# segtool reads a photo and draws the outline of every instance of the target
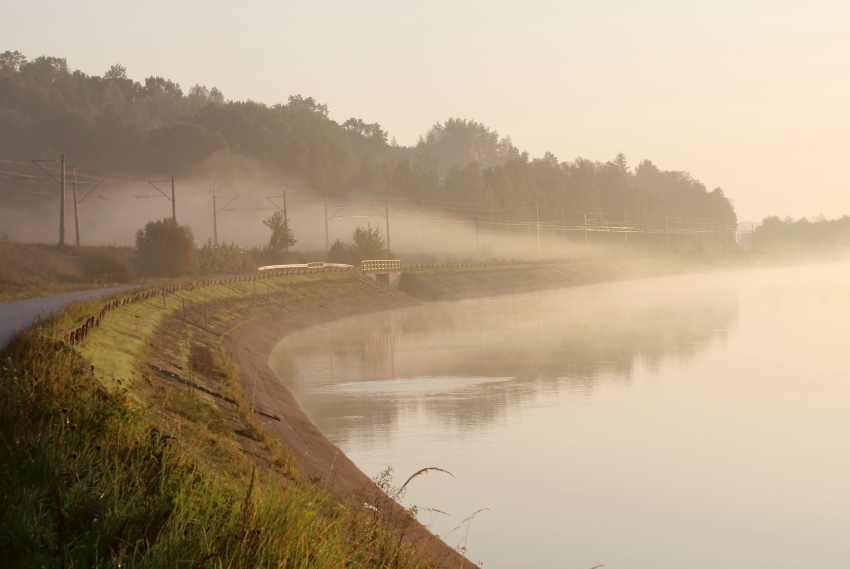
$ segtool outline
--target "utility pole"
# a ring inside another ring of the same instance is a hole
[[[59,240],[59,246],[64,245],[64,240],[65,226],[64,222],[65,212],[65,154],[61,153],[61,164],[61,177],[58,179],[48,170],[39,164],[41,162],[57,162],[56,160],[32,160],[32,162],[54,180],[60,184],[60,203],[59,230],[58,234]]]
[[[583,231],[584,247],[586,253],[587,247],[587,215],[585,211],[583,214],[583,224],[584,228]]]
[[[562,223],[563,239],[566,243],[567,237],[567,232],[565,224],[565,223],[564,207],[562,203],[561,210],[561,219]]]
[[[101,186],[106,180],[102,180],[93,186],[81,199],[77,200],[77,176],[76,169],[74,166],[73,196],[74,198],[74,212],[75,220],[76,242],[77,246],[80,246],[79,224],[78,219],[78,204],[83,202],[87,198],[92,197],[102,199],[107,199],[101,195],[92,196],[91,194]]]
[[[476,206],[475,213],[476,238],[476,253],[479,254],[480,252],[480,245],[479,222],[479,214],[478,209]]]
[[[385,218],[386,226],[386,247],[389,251],[390,247],[390,222],[389,215],[388,198],[385,202],[385,210],[383,213],[374,205],[370,206],[381,216]],[[343,209],[348,206],[346,205],[337,212],[338,213]]]
[[[72,189],[73,189],[74,214],[75,228],[76,246],[79,247],[80,245],[80,238],[79,227],[78,212],[77,189],[77,181],[76,166],[74,166],[74,173]]]
[[[385,206],[386,228],[386,240],[387,250],[391,250],[390,241],[390,223],[388,205],[388,198],[385,202]]]
[[[329,238],[329,222],[328,222],[331,217],[335,217],[351,204],[346,204],[340,208],[332,215],[328,216],[328,208],[327,193],[325,199],[325,223],[326,245],[326,251],[328,254],[330,249]],[[380,211],[376,209],[377,212],[381,215]]]
[[[64,245],[65,237],[65,188],[66,184],[65,175],[65,168],[66,164],[65,159],[65,153],[61,153],[61,187],[60,210],[61,208],[60,217],[59,242],[60,246]]]
[[[600,231],[604,231],[605,228],[604,213],[600,207]],[[610,227],[609,229],[608,243],[610,246]],[[604,233],[602,235],[604,236]]]
[[[668,224],[668,219],[669,218],[665,217],[665,243],[666,253],[669,254],[669,243]]]
[[[536,204],[536,220],[537,242],[537,246],[538,258],[541,254],[540,233],[539,212],[539,201]]]
[[[175,181],[173,176],[169,179],[163,180],[159,180],[147,181],[153,187],[163,196],[170,200],[172,204],[172,220],[176,223],[176,210],[175,187]],[[171,197],[167,194],[160,188],[155,184],[162,183],[169,183],[170,181],[171,187]]]
[[[214,233],[214,243],[216,247],[218,246],[217,233],[217,215],[216,200],[216,196],[217,190],[216,192],[215,181],[212,189],[213,205],[213,211]]]
[[[286,199],[286,191],[280,196],[265,196],[266,199],[271,203],[275,210],[282,211],[284,218],[284,222],[288,228],[287,204]],[[283,206],[282,210],[273,200],[273,199],[277,198],[283,198]],[[258,209],[269,209],[267,208],[255,208]]]
[[[624,210],[624,227],[623,225],[624,233],[624,243],[628,245],[628,236],[629,230],[627,220],[627,210]]]
[[[216,195],[219,191],[216,187],[215,182],[211,191],[213,199],[213,214],[214,236],[214,244],[217,248],[218,244],[217,233],[217,214],[225,210],[227,207],[229,205],[239,197],[239,195],[234,197],[223,206],[221,208],[217,208],[216,201]],[[228,210],[231,211],[236,211],[234,210]]]

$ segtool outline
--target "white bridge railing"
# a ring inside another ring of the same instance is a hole
[[[361,262],[360,271],[365,272],[401,271],[401,260],[363,260]]]
[[[352,265],[344,264],[321,262],[309,262],[311,263],[295,264],[271,265],[258,267],[257,271],[276,270],[283,270],[305,268],[313,269],[318,268],[352,268]]]

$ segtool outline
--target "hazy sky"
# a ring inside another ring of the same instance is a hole
[[[70,68],[101,76],[111,64],[122,63],[133,80],[156,74],[174,80],[186,89],[197,83],[221,89],[227,99],[281,102],[297,92],[328,104],[332,118],[341,122],[353,116],[381,124],[401,144],[411,144],[433,124],[451,117],[474,119],[513,138],[514,144],[536,157],[550,150],[561,160],[583,158],[606,161],[622,150],[633,166],[646,157],[663,169],[685,170],[712,188],[720,185],[733,200],[741,220],[760,219],[767,214],[836,217],[850,212],[850,2],[769,0],[696,2],[649,1],[521,2],[481,1],[242,2],[153,0],[131,3],[100,0],[61,2],[1,0],[0,51],[18,50],[31,58],[41,55],[67,57]]]

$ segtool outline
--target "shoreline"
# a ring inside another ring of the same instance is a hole
[[[281,421],[263,421],[292,451],[299,468],[306,476],[323,481],[329,492],[342,501],[359,502],[370,508],[369,497],[377,498],[379,492],[373,481],[364,473],[335,445],[326,438],[304,412],[295,398],[269,365],[270,354],[278,343],[291,334],[312,327],[348,318],[439,301],[458,300],[606,283],[621,280],[631,280],[721,269],[750,268],[755,264],[751,257],[700,257],[696,263],[675,265],[661,258],[592,263],[555,268],[546,266],[528,267],[489,267],[483,271],[458,268],[450,272],[442,272],[436,279],[426,271],[412,270],[399,288],[407,294],[317,307],[293,312],[282,311],[240,324],[226,333],[224,344],[229,355],[237,365],[244,393],[256,410],[279,417]],[[445,567],[476,568],[474,564],[439,539],[395,502],[390,502],[396,513],[410,521],[405,529],[409,540],[420,548],[425,556]]]
[[[297,401],[269,365],[269,356],[276,345],[289,335],[307,328],[347,318],[423,304],[409,297],[389,297],[382,299],[266,316],[235,328],[226,336],[225,345],[230,357],[236,362],[244,391],[254,409],[279,417],[280,421],[264,420],[264,424],[289,447],[301,472],[313,480],[321,479],[329,493],[344,503],[363,504],[364,512],[372,509],[376,503],[393,511],[384,513],[405,523],[404,531],[407,539],[421,551],[426,559],[437,563],[442,567],[473,569],[478,567],[442,541],[414,518],[399,504],[388,499],[368,476],[359,469],[340,449],[326,438],[303,411]]]

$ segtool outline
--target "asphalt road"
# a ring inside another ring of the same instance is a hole
[[[24,329],[31,325],[38,316],[48,314],[71,302],[105,295],[132,287],[112,287],[45,296],[10,302],[0,304],[0,349],[6,346],[17,330]]]

